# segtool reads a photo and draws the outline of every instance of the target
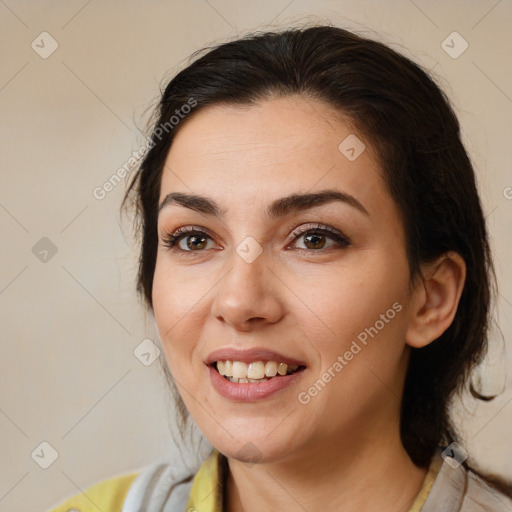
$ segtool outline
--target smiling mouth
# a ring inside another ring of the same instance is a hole
[[[246,363],[241,361],[223,360],[225,361],[217,361],[211,364],[216,371],[227,380],[234,383],[257,383],[276,378],[282,377],[296,373],[305,369],[307,367],[300,365],[288,365],[285,363],[273,361],[255,361],[250,363]]]

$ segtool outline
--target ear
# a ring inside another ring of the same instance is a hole
[[[429,264],[422,266],[422,274],[412,294],[410,319],[406,334],[406,341],[408,345],[417,348],[424,347],[442,335],[448,328],[454,319],[465,282],[466,272],[466,266],[464,260],[458,253],[448,252]]]

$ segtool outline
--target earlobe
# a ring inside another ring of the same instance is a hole
[[[424,347],[442,335],[448,328],[454,319],[465,282],[466,272],[466,266],[464,260],[458,253],[450,252],[441,256],[433,262],[423,266],[422,271],[423,277],[419,281],[413,293],[411,304],[411,316],[406,335],[407,344],[416,348]]]

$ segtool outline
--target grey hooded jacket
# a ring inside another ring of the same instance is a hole
[[[453,468],[443,459],[440,469],[420,512],[512,512],[512,499],[488,486],[480,477],[462,465]],[[147,467],[134,481],[127,494],[122,512],[188,512],[186,509],[194,475],[184,468],[176,468],[166,464],[155,464]],[[433,457],[441,458],[442,449],[440,448]]]

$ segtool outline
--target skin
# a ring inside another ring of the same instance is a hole
[[[215,105],[202,109],[182,123],[169,152],[162,177],[160,202],[172,191],[209,196],[227,211],[221,219],[173,203],[162,209],[157,222],[160,242],[182,225],[208,229],[207,245],[194,251],[184,238],[173,250],[159,242],[152,296],[156,323],[170,369],[189,412],[210,443],[229,459],[229,476],[226,486],[226,508],[229,512],[331,510],[378,512],[408,510],[420,489],[427,471],[414,465],[404,449],[399,436],[400,399],[411,346],[422,347],[440,335],[452,322],[465,278],[465,264],[457,254],[447,254],[422,269],[425,275],[411,286],[401,216],[386,187],[371,144],[328,105],[298,95],[267,99],[253,106]],[[240,348],[266,347],[307,362],[307,368],[295,384],[263,400],[247,403],[230,401],[214,391],[204,361],[213,350],[226,346]],[[357,198],[368,214],[344,202],[331,202],[270,220],[263,214],[271,201],[294,193],[315,192],[332,188]],[[359,334],[373,325],[397,302],[402,308],[330,382],[306,404],[298,402],[298,393],[307,391],[350,347]],[[305,235],[319,223],[332,227],[347,236],[351,245],[341,246],[327,235],[310,245]],[[356,134],[367,148],[352,162],[337,149],[349,134]],[[250,264],[240,257],[235,248],[249,235],[261,245],[262,253]],[[243,461],[248,442],[256,447],[259,459],[254,465]],[[305,231],[295,239],[290,233],[299,226]]]

